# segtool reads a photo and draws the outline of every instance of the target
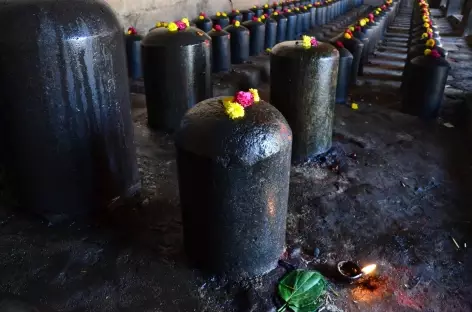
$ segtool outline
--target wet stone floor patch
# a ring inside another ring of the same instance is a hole
[[[472,154],[470,133],[454,121],[454,114],[472,91],[468,78],[472,70],[469,61],[472,55],[468,47],[462,46],[449,54],[451,59],[457,54],[445,100],[446,113],[439,122],[426,123],[400,112],[400,100],[397,82],[398,58],[391,60],[381,53],[372,59],[371,67],[377,67],[361,78],[370,83],[362,83],[351,93],[351,100],[358,102],[359,110],[354,110],[347,106],[336,106],[336,112],[333,147],[326,155],[292,167],[287,228],[287,249],[275,271],[251,280],[233,281],[220,277],[208,276],[190,267],[183,251],[182,232],[174,147],[171,135],[149,130],[146,124],[146,113],[142,95],[133,95],[135,136],[144,192],[135,201],[115,210],[106,212],[103,217],[86,222],[53,225],[5,205],[0,210],[0,297],[33,304],[41,311],[74,312],[84,311],[119,312],[229,311],[256,312],[275,311],[281,303],[276,294],[277,282],[292,268],[318,269],[331,283],[324,311],[408,312],[412,311],[437,312],[472,311],[472,258],[467,246],[472,246]],[[358,261],[360,265],[377,263],[377,271],[351,284],[336,281],[333,269],[340,260]],[[378,64],[384,64],[381,80],[376,80],[380,70]]]

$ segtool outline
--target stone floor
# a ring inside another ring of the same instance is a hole
[[[287,240],[288,252],[280,267],[265,276],[238,283],[203,275],[187,266],[182,248],[182,237],[173,143],[171,135],[151,131],[147,128],[143,96],[135,95],[133,112],[140,169],[145,189],[137,205],[110,212],[107,218],[86,224],[72,223],[56,227],[29,215],[6,208],[0,209],[0,298],[7,294],[48,308],[40,311],[111,311],[148,312],[227,311],[256,312],[275,311],[276,301],[275,284],[291,267],[314,268],[329,276],[333,265],[339,260],[352,259],[362,264],[374,263],[378,265],[377,273],[364,284],[345,285],[334,282],[325,311],[358,311],[401,312],[406,311],[450,312],[472,311],[472,256],[465,244],[472,246],[472,187],[471,134],[467,114],[472,85],[472,52],[460,38],[448,36],[450,29],[444,18],[437,18],[452,68],[441,118],[437,121],[427,123],[400,113],[399,81],[406,49],[408,11],[402,11],[386,35],[387,42],[380,46],[357,87],[352,92],[352,100],[359,104],[358,111],[346,106],[337,105],[333,150],[320,160],[292,167]]]

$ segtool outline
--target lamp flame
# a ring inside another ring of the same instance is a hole
[[[376,269],[377,265],[375,264],[372,264],[368,265],[362,268],[361,270],[364,275],[367,275],[371,273]]]

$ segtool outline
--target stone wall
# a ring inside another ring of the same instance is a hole
[[[192,19],[196,17],[202,10],[208,14],[213,14],[217,11],[230,11],[233,5],[235,9],[243,9],[251,7],[255,4],[262,4],[268,2],[261,0],[177,0],[173,1],[163,0],[105,0],[110,4],[120,18],[124,27],[134,26],[140,31],[146,31],[154,26],[157,21],[166,21],[178,19],[185,17]]]

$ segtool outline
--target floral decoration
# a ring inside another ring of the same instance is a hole
[[[261,18],[255,17],[253,17],[252,20],[257,22],[261,22]]]
[[[137,30],[133,27],[129,27],[127,32],[129,36],[130,35],[137,35]]]
[[[315,37],[312,37],[304,35],[302,37],[302,41],[301,45],[306,49],[310,49],[309,48],[318,46],[318,42]]]
[[[172,22],[171,22],[165,27],[167,27],[168,31],[173,32],[181,30],[185,30],[190,25],[189,22],[187,18],[182,18],[184,19]]]
[[[424,51],[424,55],[426,56],[430,56],[434,58],[436,58],[436,59],[441,57],[440,53],[437,50],[433,49],[425,49]]]
[[[222,31],[222,27],[219,25],[215,25],[214,28],[215,31]]]
[[[219,17],[221,16],[221,12],[216,12],[216,16]]]
[[[344,34],[344,38],[347,39],[352,39],[352,33],[350,31],[346,31]]]
[[[185,17],[180,20],[187,26],[185,27],[190,27],[189,19]]]
[[[344,44],[340,41],[336,41],[335,45],[339,48],[344,48]]]
[[[245,108],[249,107],[255,103],[259,103],[260,99],[257,89],[249,89],[249,92],[239,91],[237,92],[234,97],[230,97],[223,99],[223,105],[226,113],[232,120],[244,117],[245,113]]]
[[[233,24],[235,27],[239,27],[240,25],[240,21],[236,20],[235,21],[234,19]]]
[[[434,47],[436,43],[434,39],[428,39],[425,44],[428,48],[430,48]]]
[[[359,25],[362,27],[363,27],[367,24],[366,23],[364,19],[362,19],[359,21]]]

